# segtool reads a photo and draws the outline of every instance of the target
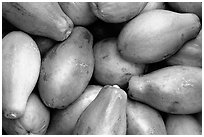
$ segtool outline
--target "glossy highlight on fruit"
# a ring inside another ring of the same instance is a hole
[[[81,115],[77,122],[76,126],[75,127],[74,134],[79,135],[122,135],[126,134],[126,110],[127,96],[125,92],[117,86],[109,86],[107,85],[102,88],[97,96],[86,109]]]
[[[35,42],[30,36],[23,32],[19,31],[13,31],[5,36],[2,41],[2,106],[3,114],[6,118],[15,119],[21,117],[24,113],[26,106],[27,101],[29,96],[34,88],[37,82],[39,75],[41,63],[41,59],[39,50]]]
[[[48,52],[44,58],[43,58],[38,86],[40,95],[43,101],[48,107],[61,109],[66,107],[77,99],[82,93],[88,84],[91,78],[93,72],[94,64],[94,60],[92,47],[93,43],[93,37],[91,33],[87,29],[83,27],[75,27],[72,33],[69,38],[62,42],[56,45]]]
[[[129,97],[135,100],[140,101],[149,105],[161,111],[174,114],[190,114],[200,112],[202,109],[202,70],[201,68],[185,66],[172,66],[157,70],[151,73],[141,76],[132,76],[129,82],[128,93]]]
[[[132,62],[137,63],[153,63],[161,61],[169,57],[181,48],[184,43],[191,39],[196,37],[200,30],[201,25],[198,17],[194,14],[182,14],[166,10],[151,10],[153,11],[143,13],[139,15],[126,24],[126,25],[122,30],[119,35],[118,40],[118,49],[123,58]]]
[[[3,2],[2,5],[2,14],[4,18],[5,18],[15,26],[20,29],[26,32],[31,34],[43,36],[51,38],[57,41],[62,41],[66,39],[70,34],[73,28],[73,23],[69,17],[62,11],[58,3],[56,2]]]

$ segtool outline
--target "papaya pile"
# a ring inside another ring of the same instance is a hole
[[[2,9],[2,130],[2,134],[13,135],[182,135],[186,134],[191,135],[202,134],[202,2],[2,2]]]

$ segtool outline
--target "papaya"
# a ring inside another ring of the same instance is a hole
[[[127,104],[127,112],[126,110],[127,116],[127,134],[130,135],[167,135],[166,130],[164,122],[159,112],[156,110],[142,103],[128,99]]]
[[[193,13],[197,15],[201,20],[202,18],[202,2],[168,2],[168,4],[172,9],[173,10],[177,12],[186,13]]]
[[[44,57],[47,52],[55,45],[56,45],[56,41],[55,41],[52,39],[46,37],[40,36],[33,36],[33,39],[36,43],[38,47],[42,57]]]
[[[143,73],[144,69],[145,66],[142,64],[136,64],[127,61],[122,58],[121,57],[117,49],[117,39],[115,38],[109,38],[102,40],[95,44],[94,47],[94,56],[95,60],[94,73],[94,77],[97,82],[102,85],[117,85],[121,87],[124,87],[128,82],[131,76],[135,75],[139,75]]]
[[[2,5],[2,14],[5,19],[6,19],[15,26],[20,29],[26,32],[34,35],[38,35],[48,37],[57,41],[62,41],[66,39],[70,34],[72,30],[73,26],[73,22],[71,20],[61,9],[58,3],[56,2],[3,2]]]
[[[19,31],[13,31],[8,34],[3,38],[2,43],[2,106],[3,114],[6,118],[15,119],[21,117],[24,113],[26,106],[27,101],[29,96],[34,88],[38,79],[40,70],[41,63],[41,59],[39,50],[35,42],[30,36],[23,32]]]
[[[169,114],[166,121],[166,128],[168,135],[200,135],[202,134],[202,130],[201,126],[192,115],[171,115]]]
[[[118,49],[123,58],[132,62],[137,63],[143,63],[145,64],[158,62],[164,60],[172,55],[181,48],[184,43],[191,39],[195,38],[199,32],[201,26],[199,18],[194,14],[183,14],[170,11],[166,10],[151,10],[153,11],[143,13],[136,17],[126,24],[119,34],[118,41]]]
[[[41,101],[39,97],[36,94],[32,93],[30,95],[27,103],[25,112],[23,116],[17,119],[7,119],[7,118],[3,116],[2,119],[2,126],[6,133],[10,135],[28,135],[35,134],[40,135],[45,134],[46,131],[50,120],[50,112]]]
[[[129,82],[128,93],[129,97],[135,100],[142,102],[151,106],[161,111],[173,114],[191,114],[199,112],[202,110],[202,70],[201,68],[186,66],[172,66],[157,70],[142,76],[132,76]]]
[[[90,7],[88,2],[59,2],[59,4],[62,9],[67,16],[73,21],[74,25],[86,26],[91,24],[95,22],[97,19],[97,18],[92,11]]]
[[[98,18],[106,22],[111,23],[119,23],[127,21],[131,19],[139,14],[141,14],[140,13],[147,3],[148,2],[91,2],[90,5],[93,12]]]
[[[86,108],[95,98],[103,87],[96,85],[88,85],[87,87],[81,96],[74,102],[66,108],[61,110],[55,110],[55,111],[52,115],[48,129],[46,134],[51,135],[71,135],[77,122],[77,121],[81,114]]]
[[[96,97],[83,112],[80,116],[75,127],[73,134],[78,135],[125,135],[126,133],[126,110],[127,96],[124,90],[120,89],[117,85],[113,86],[106,85],[101,89],[99,93]]]
[[[189,66],[202,67],[202,30],[200,30],[200,31],[196,38],[189,41],[184,44],[181,49],[169,58],[166,60],[167,64],[172,65],[182,65]]]
[[[157,9],[165,9],[165,3],[163,2],[148,2],[141,12],[140,14],[144,12],[145,12]]]
[[[69,38],[62,42],[54,46],[46,55],[43,59],[42,62],[39,80],[38,85],[40,96],[45,104],[49,107],[54,108],[61,109],[65,108],[74,101],[80,96],[87,86],[92,76],[94,65],[94,60],[92,47],[93,45],[93,37],[91,33],[87,29],[83,27],[75,27]]]

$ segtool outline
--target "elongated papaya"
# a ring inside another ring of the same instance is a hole
[[[181,48],[184,43],[191,39],[195,38],[199,32],[201,26],[199,18],[194,14],[182,14],[166,10],[151,10],[153,11],[143,13],[133,19],[129,22],[125,26],[120,33],[118,39],[118,49],[123,58],[132,62],[139,63],[153,63],[161,61],[169,57]]]
[[[25,135],[38,134],[40,135],[45,134],[50,120],[50,111],[44,105],[36,94],[32,93],[29,97],[25,112],[23,116],[17,119],[8,119],[4,117],[2,117],[2,126],[6,133],[10,135]]]
[[[3,113],[6,118],[10,118],[13,119],[21,117],[24,113],[26,106],[26,105],[28,98],[35,86],[39,76],[41,61],[40,53],[38,48],[35,42],[30,36],[23,32],[19,31],[13,31],[5,36],[2,41],[2,105]]]
[[[26,32],[31,34],[43,36],[51,38],[58,41],[62,41],[68,37],[69,36],[71,32],[73,27],[73,23],[69,17],[62,11],[58,3],[56,2],[3,2],[2,5],[2,13],[4,18],[5,18],[11,23],[18,28]]]
[[[173,55],[169,58],[167,59],[167,63],[170,65],[182,65],[189,66],[202,67],[202,29],[195,39],[193,39],[185,43],[182,47],[177,53]]]
[[[190,114],[200,112],[202,109],[202,70],[201,68],[186,66],[173,66],[171,67],[167,67],[142,76],[135,76],[131,77],[130,82],[129,80],[128,94],[130,98],[143,102],[157,109],[168,113],[177,114]]]
[[[79,119],[78,120],[73,133],[79,135],[118,135],[122,134],[122,135],[126,134],[126,108],[127,96],[125,92],[117,86],[106,86],[102,88],[97,96],[85,110],[81,115]]]
[[[64,109],[60,110],[56,110],[52,115],[48,129],[46,134],[51,135],[71,135],[77,122],[77,121],[81,114],[86,108],[95,98],[98,94],[102,88],[101,86],[91,85],[89,85],[85,90],[81,96],[74,102],[71,105]]]
[[[88,2],[59,2],[60,7],[61,7],[65,14],[66,14],[70,17],[74,24],[75,25],[86,26],[91,24],[97,20],[97,18],[92,11],[90,7]]]
[[[119,23],[127,21],[138,15],[140,13],[147,3],[148,2],[91,2],[90,5],[93,12],[97,17],[106,22],[111,23]]]
[[[128,98],[127,105],[127,134],[130,135],[163,135],[167,134],[164,122],[161,116],[158,111],[150,107],[149,106],[139,102],[130,100]]]
[[[201,126],[195,118],[191,115],[168,115],[166,122],[166,127],[168,135],[201,135],[202,133],[202,128]]]
[[[143,73],[145,65],[141,64],[137,64],[130,62],[127,61],[122,58],[121,57],[117,49],[117,39],[115,38],[108,38],[103,40],[102,40],[95,44],[94,47],[94,55],[95,61],[94,74],[94,78],[102,85],[119,85],[120,87],[124,87],[128,82],[131,76],[135,75],[139,75]]]
[[[94,65],[93,48],[92,50],[93,41],[93,37],[91,33],[87,29],[83,27],[75,27],[72,33],[69,38],[53,47],[46,55],[43,59],[40,73],[39,84],[38,86],[40,95],[43,101],[48,107],[61,109],[66,107],[77,99],[82,93],[84,91],[90,80],[93,72]]]

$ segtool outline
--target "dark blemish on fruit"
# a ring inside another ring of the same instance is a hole
[[[106,55],[101,58],[104,59],[108,57],[110,55]]]
[[[82,45],[80,45],[79,48],[82,48]]]
[[[185,37],[183,33],[181,35],[181,40],[184,41],[185,41]]]
[[[83,38],[87,40],[88,42],[88,44],[91,40],[91,36],[89,32],[87,31],[86,30],[83,34]]]
[[[89,73],[88,69],[86,73],[89,74]]]
[[[88,126],[86,134],[87,132],[87,134],[91,133],[91,127]]]
[[[128,96],[133,99],[134,99],[134,97],[131,92],[128,92]],[[129,90],[128,89],[128,91],[129,91]]]
[[[29,131],[27,131],[27,134],[30,135],[32,133]]]
[[[126,133],[126,135],[129,127],[128,121],[129,117],[128,119],[128,114],[126,112],[126,130],[127,128]]]
[[[28,16],[32,16],[28,13],[30,12],[27,12],[27,11],[24,7],[19,4],[15,2],[11,2],[10,4],[19,11],[19,12],[22,16],[27,15]]]
[[[44,72],[43,79],[44,81],[48,81],[49,77],[50,77],[49,74],[45,73]]]
[[[121,72],[126,72],[128,70],[125,68],[120,69],[123,71]]]
[[[122,50],[120,49],[117,50],[119,51],[117,52],[122,53]]]
[[[179,104],[179,102],[178,101],[174,101],[168,108],[168,112],[173,113],[177,112],[177,108]]]
[[[129,73],[125,73],[126,76],[131,76],[133,74]]]

